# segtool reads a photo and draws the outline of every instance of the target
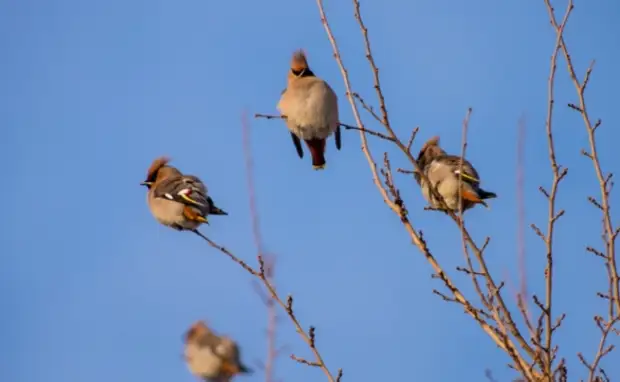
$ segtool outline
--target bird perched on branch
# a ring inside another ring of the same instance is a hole
[[[160,157],[153,161],[147,172],[146,180],[140,184],[148,188],[147,201],[151,212],[157,221],[176,230],[189,230],[194,231],[203,223],[208,224],[207,215],[228,215],[225,211],[215,206],[212,198],[208,196],[207,189],[203,182],[195,176],[182,174],[178,169],[168,164],[170,158]]]
[[[324,169],[326,164],[324,153],[327,139],[330,135],[335,134],[335,141],[337,149],[341,149],[341,133],[340,129],[337,96],[330,86],[323,79],[317,78],[308,65],[307,58],[302,50],[294,52],[291,62],[291,66],[288,74],[287,87],[283,92],[277,107],[281,114],[286,120],[286,124],[290,132],[295,147],[300,158],[304,155],[300,139],[305,141],[312,156],[312,165],[315,170]]]
[[[217,382],[230,382],[237,374],[248,374],[253,372],[241,362],[240,351],[237,344],[231,339],[225,336],[218,336],[202,321],[196,321],[185,334],[185,358],[190,372],[196,376],[206,381]]]
[[[461,169],[461,186],[462,210],[465,211],[473,207],[477,204],[481,204],[489,208],[485,200],[498,197],[495,193],[483,190],[480,186],[480,179],[478,173],[469,161],[463,160],[462,167],[460,156],[448,155],[439,145],[439,137],[435,136],[428,140],[421,149],[416,160],[420,169],[426,176],[431,187],[432,185],[443,198],[449,210],[459,211],[459,173]],[[433,194],[429,186],[417,170],[414,175],[417,182],[421,187],[423,195],[433,208],[443,209],[441,203]]]

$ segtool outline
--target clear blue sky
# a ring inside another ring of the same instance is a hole
[[[166,1],[0,0],[0,87],[1,157],[7,166],[2,191],[5,207],[1,225],[0,276],[2,310],[0,380],[10,382],[194,381],[181,360],[181,334],[194,320],[204,319],[240,341],[247,363],[264,358],[266,314],[246,272],[193,235],[158,226],[146,208],[145,189],[139,186],[153,157],[167,153],[178,167],[203,178],[217,203],[231,215],[214,218],[204,232],[250,262],[254,259],[240,120],[243,111],[273,113],[285,80],[291,51],[305,47],[314,71],[330,82],[340,97],[342,121],[353,122],[341,78],[313,1]],[[328,170],[314,173],[308,157],[299,161],[282,121],[251,121],[258,205],[266,248],[278,256],[277,282],[282,293],[294,293],[299,319],[318,328],[318,345],[331,369],[344,368],[347,381],[415,380],[436,381],[482,381],[488,367],[499,381],[511,380],[505,357],[461,308],[443,302],[430,292],[441,285],[430,278],[431,269],[377,193],[361,151],[357,133],[345,132],[342,152],[328,142]],[[551,184],[544,131],[547,78],[554,37],[543,1],[366,1],[362,5],[380,68],[393,124],[403,136],[415,125],[421,125],[418,143],[439,133],[447,150],[459,150],[461,121],[468,106],[475,108],[470,127],[469,159],[476,164],[486,187],[499,195],[489,211],[480,208],[467,214],[472,233],[479,239],[491,234],[488,261],[498,277],[509,275],[516,289],[517,260],[516,151],[517,121],[522,114],[527,119],[526,198],[527,224],[546,222],[546,203],[536,188]],[[571,380],[585,374],[574,353],[582,351],[591,359],[599,338],[591,317],[606,310],[593,294],[606,285],[602,262],[583,251],[586,244],[599,246],[599,215],[585,199],[598,190],[591,164],[578,153],[587,141],[581,118],[562,105],[577,100],[561,60],[558,73],[556,136],[559,162],[570,169],[557,203],[568,212],[558,225],[556,311],[569,314],[557,340],[569,362]],[[598,61],[588,93],[592,115],[603,118],[599,148],[606,170],[620,171],[614,144],[620,139],[617,105],[620,58],[620,3],[614,0],[578,1],[566,37],[580,74],[593,57]],[[398,177],[413,220],[447,270],[463,263],[457,228],[442,215],[424,211],[421,195],[408,178]],[[372,82],[350,2],[326,0],[327,11],[356,90],[374,102]],[[527,230],[527,259],[530,290],[541,294],[544,250],[539,238]],[[288,360],[285,353],[278,364],[278,374],[286,381],[322,381],[322,373]],[[282,322],[279,342],[302,357],[310,354],[286,319]],[[467,295],[473,295],[468,279],[452,272]],[[620,375],[620,365],[609,360],[605,364],[611,375]],[[387,146],[372,139],[377,157]],[[260,373],[239,380],[261,381]],[[406,164],[394,159],[394,168]]]

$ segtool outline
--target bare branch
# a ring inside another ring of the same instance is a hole
[[[546,248],[545,287],[545,304],[537,303],[541,309],[544,319],[544,325],[545,341],[544,345],[538,343],[538,347],[544,354],[542,367],[545,375],[551,378],[553,374],[553,348],[552,341],[554,329],[553,322],[553,258],[554,230],[557,219],[563,215],[564,211],[556,212],[555,202],[560,182],[568,172],[559,166],[556,158],[553,131],[553,124],[555,77],[557,66],[557,59],[563,40],[563,31],[573,8],[572,3],[568,4],[562,23],[556,30],[556,40],[550,63],[550,70],[548,82],[548,95],[546,129],[549,157],[553,178],[550,193],[541,187],[541,191],[546,195],[548,202],[548,216],[546,236],[536,226],[532,225],[536,232],[544,241]],[[538,333],[543,331],[542,327],[538,327]],[[539,325],[543,324],[543,321],[539,320]]]
[[[253,229],[255,236],[255,242],[258,248],[259,254],[257,257],[258,261],[258,270],[251,267],[246,263],[224,247],[216,243],[197,230],[192,231],[199,236],[214,248],[225,254],[249,273],[259,279],[262,283],[271,299],[281,307],[286,312],[297,331],[302,338],[309,346],[314,356],[315,360],[310,362],[323,370],[330,382],[335,382],[334,378],[328,369],[315,345],[314,327],[307,334],[303,329],[293,309],[293,296],[288,296],[286,304],[279,296],[271,279],[273,275],[273,269],[270,265],[266,263],[262,254],[260,254],[262,244],[258,227],[258,219],[255,215]],[[244,115],[242,122],[244,129],[245,138],[247,138],[249,129],[249,125]],[[248,186],[253,189],[253,183],[252,176],[248,173]],[[250,205],[253,210],[255,205],[251,196]],[[248,161],[248,171],[251,170],[251,161]],[[254,192],[250,189],[250,196]],[[250,147],[246,145],[246,151]],[[257,213],[254,209],[252,213]]]
[[[288,116],[282,115],[273,115],[256,113],[253,118],[261,118],[270,120],[271,119],[279,119],[286,120]],[[347,129],[356,129],[356,127],[351,125],[340,122],[339,125],[346,128]]]
[[[362,148],[371,170],[376,185],[385,202],[399,217],[414,243],[429,262],[438,276],[450,291],[453,299],[464,306],[466,312],[472,316],[495,342],[510,355],[518,369],[531,380],[533,374],[510,337],[502,334],[495,328],[484,320],[478,311],[460,292],[448,277],[429,250],[420,234],[413,227],[411,222],[403,212],[403,208],[390,198],[389,190],[382,184],[378,178],[377,166],[368,147],[365,134],[361,131]],[[464,237],[481,267],[480,272],[485,274],[487,287],[497,303],[502,315],[496,317],[501,320],[500,324],[505,325],[508,333],[516,339],[522,349],[533,358],[534,352],[519,331],[499,291],[500,289],[490,275],[480,249],[476,246],[468,232],[464,229]],[[415,170],[419,171],[417,162],[410,152],[411,143],[404,144],[396,135],[390,124],[379,80],[379,71],[372,56],[368,35],[368,31],[361,18],[359,1],[354,0],[354,13],[363,35],[366,49],[366,56],[372,69],[382,121],[388,136],[394,138],[394,143],[412,164]],[[322,0],[317,0],[321,18],[328,37],[332,45],[334,56],[340,68],[344,82],[347,96],[357,123],[359,127],[364,128],[354,97],[347,71],[344,65],[323,8]],[[448,212],[449,216],[456,222],[461,221],[454,213]],[[435,196],[445,205],[440,194]]]
[[[562,37],[561,48],[567,63],[567,68],[578,96],[579,102],[578,110],[582,117],[588,134],[590,154],[596,175],[600,186],[601,200],[599,207],[603,212],[603,217],[606,235],[610,239],[607,244],[607,253],[612,273],[610,283],[612,284],[613,296],[616,311],[620,311],[620,284],[615,253],[614,230],[610,213],[609,194],[607,191],[607,176],[604,175],[598,156],[595,135],[595,131],[602,123],[599,119],[593,125],[588,113],[585,98],[585,91],[589,81],[594,65],[594,60],[587,69],[583,82],[579,81],[566,44]],[[558,31],[562,26],[557,24],[550,0],[545,0],[552,25]],[[569,0],[569,8],[573,7],[572,0]]]
[[[383,124],[384,122],[381,117],[378,116],[372,107],[372,106],[368,105],[361,96],[357,93],[353,93],[353,97],[357,99],[365,110],[374,118],[380,123]]]
[[[354,130],[361,131],[380,138],[389,141],[394,142],[394,138],[387,136],[384,134],[365,128],[360,128],[352,126],[345,126],[346,131],[347,130]]]
[[[581,361],[590,371],[588,379],[589,382],[608,380],[607,374],[598,366],[603,357],[613,350],[613,346],[606,346],[608,335],[615,330],[614,326],[620,319],[620,280],[618,276],[618,272],[615,248],[615,240],[617,236],[617,232],[612,223],[609,200],[611,174],[604,175],[598,156],[595,136],[595,132],[602,123],[600,119],[593,124],[588,112],[585,97],[585,92],[593,70],[594,60],[588,67],[582,81],[578,79],[568,48],[562,34],[565,21],[558,25],[554,10],[549,0],[544,0],[546,5],[551,23],[555,30],[558,37],[560,48],[566,60],[568,72],[578,96],[579,104],[568,104],[570,108],[580,113],[584,122],[589,141],[589,151],[582,150],[582,154],[588,158],[593,165],[600,190],[600,199],[588,197],[589,202],[602,212],[604,253],[589,246],[586,250],[604,259],[609,283],[609,294],[598,293],[598,296],[608,300],[608,320],[606,324],[601,317],[595,316],[595,321],[602,334],[597,353],[592,363],[588,363],[583,355],[579,352],[578,356]],[[573,1],[569,0],[567,14],[573,9]]]

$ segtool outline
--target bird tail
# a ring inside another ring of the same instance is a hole
[[[479,189],[478,191],[478,195],[480,198],[481,199],[488,199],[497,198],[497,196],[495,193],[483,190],[484,189]]]
[[[305,141],[310,151],[312,159],[312,165],[315,170],[320,170],[326,168],[326,162],[324,154],[325,150],[325,146],[326,140],[324,139],[318,139],[313,139],[305,140]]]
[[[253,370],[246,366],[242,364],[240,364],[239,367],[239,372],[242,373],[250,374],[254,371]]]
[[[209,212],[210,215],[227,215],[229,214],[225,211],[214,205],[212,205]]]
[[[185,206],[183,210],[183,214],[185,218],[191,221],[209,224],[208,219],[197,212],[192,208],[189,206]]]

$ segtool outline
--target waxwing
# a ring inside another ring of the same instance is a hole
[[[286,125],[290,131],[291,136],[299,157],[303,159],[302,139],[306,144],[311,154],[313,168],[317,170],[324,169],[326,164],[325,154],[326,140],[331,134],[335,134],[335,141],[337,149],[341,149],[341,133],[340,128],[337,96],[330,86],[323,80],[315,76],[309,66],[304,52],[300,50],[294,53],[291,61],[291,65],[288,75],[287,88],[283,91],[277,107],[282,116],[286,117]]]
[[[448,208],[455,212],[459,210],[458,199],[460,156],[448,155],[439,145],[439,137],[435,136],[428,140],[421,149],[416,159],[420,169],[426,176],[431,186],[435,188],[443,198]],[[480,179],[478,173],[469,161],[463,159],[461,181],[463,212],[480,203],[489,208],[484,200],[498,197],[495,193],[486,191],[480,188]],[[441,204],[433,194],[428,184],[420,174],[415,171],[414,176],[421,188],[424,196],[433,208],[441,209]]]
[[[237,374],[249,374],[253,372],[241,362],[240,351],[237,344],[231,339],[225,336],[218,336],[208,327],[204,321],[196,321],[185,334],[185,357],[188,368],[192,374],[206,381],[217,382],[230,382]]]
[[[146,180],[140,184],[148,187],[147,200],[151,212],[157,221],[176,230],[188,230],[195,231],[203,222],[208,224],[207,215],[227,215],[226,212],[215,206],[212,198],[208,196],[207,188],[201,180],[195,176],[182,174],[178,169],[168,164],[169,158],[161,157],[154,160],[148,170]]]

